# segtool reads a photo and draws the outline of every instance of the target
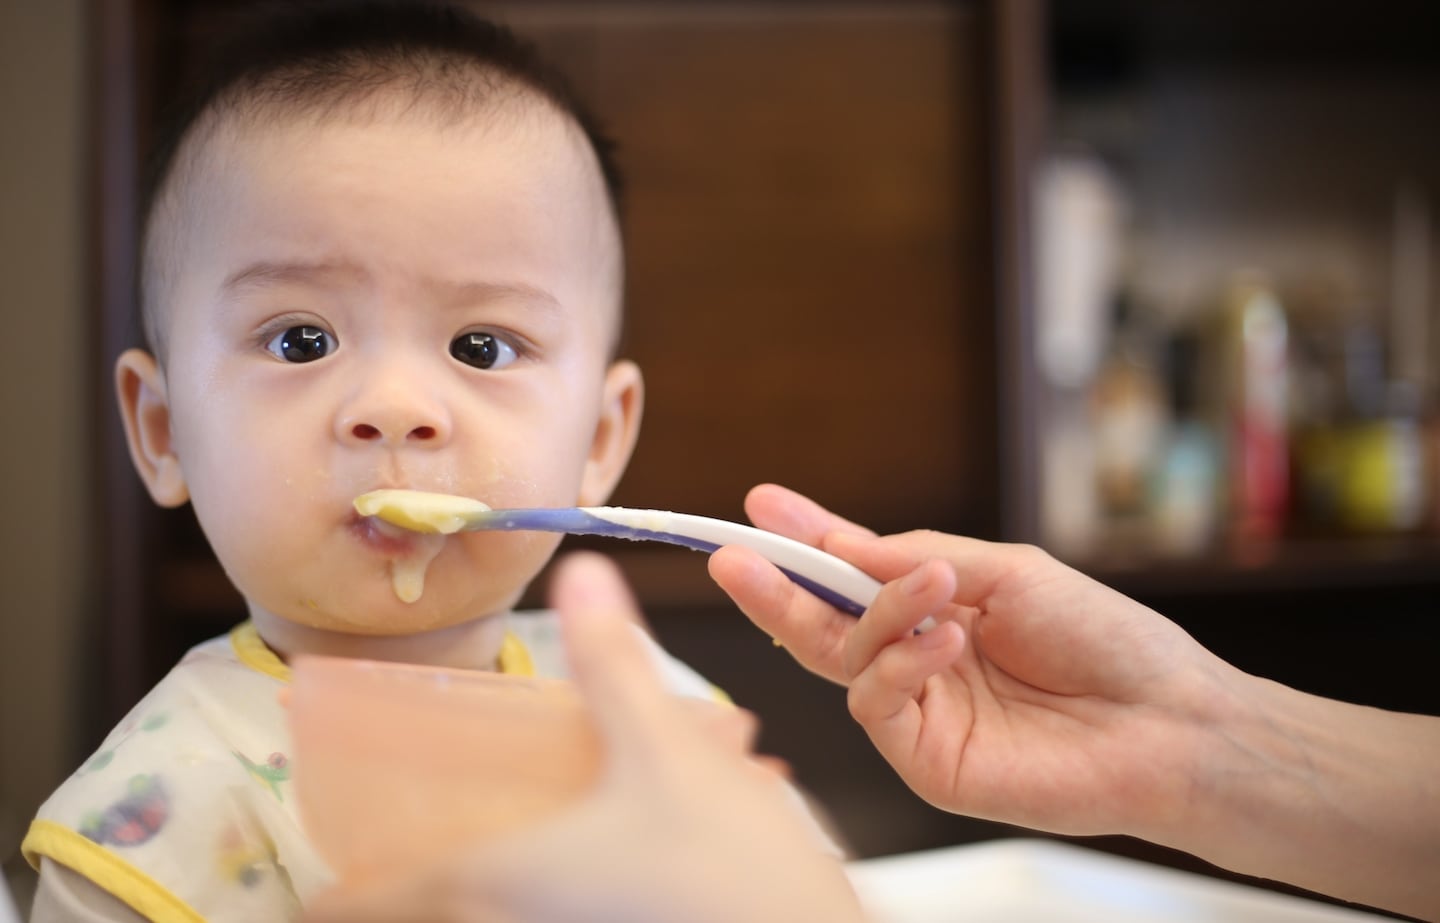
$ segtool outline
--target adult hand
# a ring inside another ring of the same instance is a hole
[[[1189,805],[1187,774],[1197,747],[1234,746],[1212,732],[1227,711],[1247,708],[1234,692],[1248,678],[1209,653],[1171,621],[1028,546],[997,544],[928,531],[880,537],[781,487],[762,484],[746,500],[753,523],[836,554],[887,583],[866,615],[857,621],[801,590],[753,552],[733,546],[711,556],[710,573],[757,625],[777,639],[809,670],[849,688],[849,709],[887,760],[922,798],[946,810],[1066,833],[1150,832],[1180,822]],[[927,616],[938,622],[931,631],[914,632]]]
[[[768,919],[861,920],[861,911],[838,859],[822,851],[815,829],[777,774],[748,757],[755,724],[743,711],[726,708],[725,733],[696,724],[692,707],[666,693],[632,623],[639,614],[614,566],[597,554],[575,554],[560,563],[551,588],[576,682],[588,701],[606,753],[602,773],[594,791],[578,807],[528,832],[460,852],[440,865],[373,887],[336,889],[315,901],[306,919],[312,923],[399,920],[530,921],[746,921]]]
[[[759,556],[741,547],[722,548],[710,558],[711,573],[748,615],[812,671],[849,687],[849,708],[885,757],[920,796],[947,810],[1058,832],[1077,834],[1125,833],[1191,852],[1226,868],[1440,921],[1440,887],[1433,872],[1440,860],[1440,718],[1368,708],[1314,696],[1242,672],[1214,656],[1166,618],[1028,546],[997,544],[927,531],[880,537],[788,490],[764,484],[747,497],[747,512],[757,525],[833,552],[887,583],[860,620],[840,613],[794,585]],[[928,615],[939,624],[927,633],[914,632]]]

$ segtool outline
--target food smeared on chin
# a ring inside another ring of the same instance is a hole
[[[422,597],[426,572],[430,563],[443,548],[445,536],[459,531],[465,524],[467,514],[488,511],[490,507],[480,501],[465,497],[411,490],[383,489],[364,494],[354,500],[354,509],[363,516],[372,516],[392,525],[419,533],[412,551],[394,559],[390,565],[393,590],[402,602],[413,603]]]
[[[444,544],[444,536],[439,534],[424,535],[413,553],[393,560],[391,564],[392,585],[396,595],[402,602],[412,603],[418,600],[423,594],[426,572],[431,561],[438,555]]]
[[[461,530],[467,523],[469,515],[490,510],[489,505],[474,499],[460,496],[405,489],[379,489],[364,494],[354,499],[354,507],[361,515],[374,516],[388,523],[417,532],[451,534]]]

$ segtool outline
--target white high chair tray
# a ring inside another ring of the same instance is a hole
[[[847,868],[858,894],[876,923],[1161,923],[1355,923],[1395,919],[1191,873],[1051,840],[1016,838],[854,861]]]

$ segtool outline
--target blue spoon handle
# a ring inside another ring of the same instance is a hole
[[[595,535],[638,541],[654,541],[684,546],[708,554],[729,543],[751,548],[776,565],[794,583],[838,609],[859,617],[871,604],[880,586],[878,581],[839,558],[784,536],[728,521],[687,514],[616,507],[501,509],[466,514],[465,530],[538,531]]]

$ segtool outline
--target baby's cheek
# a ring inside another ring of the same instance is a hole
[[[459,537],[463,545],[467,566],[479,573],[488,574],[491,581],[522,583],[535,576],[553,554],[563,536],[556,533],[530,531],[467,533]]]
[[[491,602],[513,602],[539,574],[553,556],[563,536],[554,533],[524,532],[473,533],[463,536],[463,555],[448,562],[459,566],[439,573],[433,564],[430,578],[438,584],[442,581],[473,600],[485,599]]]
[[[565,507],[575,505],[578,489],[578,476],[561,469],[553,463],[538,462],[522,467],[497,467],[494,475],[464,494],[487,503],[492,509]]]

